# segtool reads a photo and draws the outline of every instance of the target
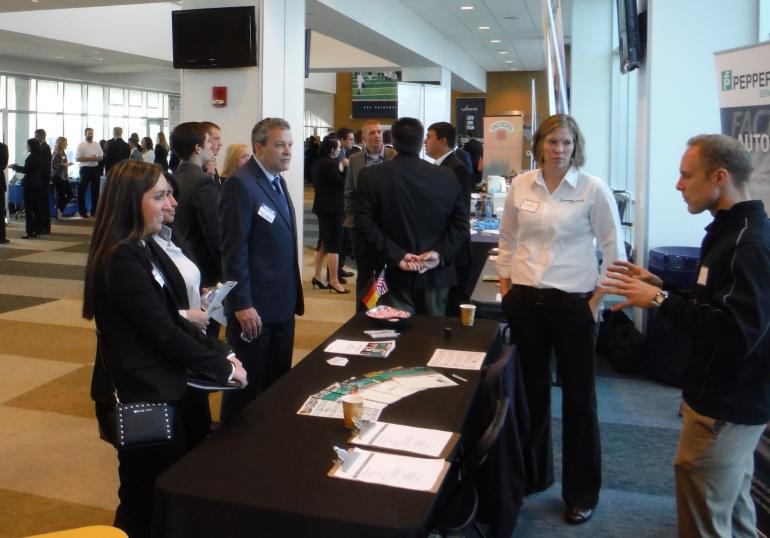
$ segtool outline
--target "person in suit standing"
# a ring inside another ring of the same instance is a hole
[[[479,163],[483,157],[483,144],[479,140],[475,138],[476,134],[474,130],[468,130],[466,134],[469,138],[467,142],[464,144],[463,149],[470,155],[472,163],[472,167],[471,169],[473,174],[474,184],[475,185],[481,182],[482,178],[482,173],[479,169]]]
[[[213,178],[205,173],[202,168],[203,163],[211,159],[212,153],[212,144],[205,127],[200,122],[186,122],[175,127],[171,135],[171,145],[174,153],[180,157],[181,162],[174,177],[178,185],[179,191],[178,203],[174,225],[174,234],[189,246],[201,272],[201,283],[204,288],[214,286],[222,279],[219,219],[217,213],[219,185]]]
[[[7,214],[7,200],[6,196],[7,190],[7,185],[5,171],[8,165],[9,157],[8,146],[0,141],[0,202],[2,205],[0,208],[0,244],[7,244],[9,241],[6,234],[6,225],[5,221]]]
[[[113,138],[107,142],[107,150],[105,156],[105,171],[108,175],[110,170],[117,163],[130,157],[131,151],[127,142],[122,139],[123,130],[122,127],[113,127]],[[94,208],[96,207],[96,203],[94,202]]]
[[[23,195],[25,211],[25,226],[26,234],[21,238],[26,239],[30,239],[38,237],[42,228],[42,220],[39,214],[40,206],[39,202],[41,197],[40,191],[43,187],[44,176],[42,172],[43,164],[43,159],[40,155],[39,144],[36,138],[27,139],[27,144],[28,156],[26,157],[24,165],[13,164],[9,167],[17,172],[24,174],[23,183]]]
[[[383,143],[382,126],[375,120],[367,120],[362,129],[362,135],[364,143],[363,150],[350,156],[345,179],[344,199],[345,219],[342,226],[351,229],[351,237],[357,269],[356,280],[356,306],[358,312],[366,309],[361,300],[368,290],[375,273],[382,265],[374,256],[364,240],[354,227],[354,213],[358,176],[363,169],[370,166],[381,164],[393,158],[396,153],[394,149],[385,147]]]
[[[208,380],[220,383],[235,380],[246,386],[247,376],[239,361],[225,344],[202,334],[200,330],[178,314],[172,283],[181,277],[172,265],[160,263],[155,250],[147,245],[153,242],[151,236],[161,230],[164,211],[170,209],[171,190],[159,166],[128,160],[114,166],[104,194],[104,208],[98,212],[87,262],[84,287],[83,318],[95,321],[97,329],[97,358],[94,364],[91,391],[101,435],[114,445],[114,409],[116,394],[122,403],[162,402],[174,408],[173,439],[167,444],[118,450],[119,498],[114,524],[133,538],[150,536],[154,484],[157,477],[180,458],[200,440],[200,424],[205,418],[198,405],[188,406],[189,389],[186,385],[189,371],[197,372]]]
[[[455,146],[456,136],[456,129],[448,122],[439,122],[430,125],[425,142],[426,154],[433,159],[437,165],[451,169],[455,175],[463,195],[463,208],[468,219],[470,210],[471,194],[473,187],[471,172],[452,150]],[[470,297],[469,282],[471,259],[470,228],[458,253],[455,260],[458,284],[450,289],[448,301],[447,315],[459,315],[459,305],[468,302]]]
[[[39,234],[49,234],[51,230],[50,213],[50,196],[51,174],[52,152],[50,147],[46,140],[47,132],[43,129],[37,129],[34,133],[35,137],[39,145],[39,154],[41,161],[40,175],[41,187],[38,191],[39,198],[37,203],[40,226]]]
[[[397,120],[391,128],[396,156],[389,162],[362,170],[359,176],[355,215],[355,229],[367,244],[372,245],[376,256],[387,264],[386,280],[390,289],[384,300],[395,307],[414,313],[445,316],[449,288],[457,283],[453,261],[469,232],[469,223],[462,190],[453,172],[445,167],[433,165],[418,157],[424,138],[424,128],[418,119],[405,117]]]
[[[252,131],[253,157],[223,183],[219,205],[222,242],[223,273],[226,280],[239,282],[225,300],[230,313],[227,332],[228,340],[242,360],[252,382],[246,390],[225,392],[222,403],[222,423],[231,421],[245,406],[291,368],[295,322],[294,316],[304,314],[304,302],[298,258],[295,211],[284,180],[280,174],[289,168],[292,155],[292,136],[289,124],[281,118],[265,118],[256,124]]]

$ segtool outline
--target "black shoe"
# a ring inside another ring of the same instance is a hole
[[[318,279],[314,277],[313,277],[311,281],[312,288],[314,289],[317,287],[320,289],[325,289],[329,288],[329,285],[324,283]]]
[[[8,244],[10,242],[7,238],[4,238],[0,239],[0,244]]]
[[[344,284],[346,284],[347,283],[347,279],[343,277],[339,276],[338,275],[338,279],[339,283]]]
[[[572,507],[568,507],[566,514],[566,519],[568,523],[577,525],[585,523],[591,519],[593,511],[591,508],[584,509]]]
[[[351,271],[347,271],[341,270],[338,273],[339,277],[351,277],[355,275],[355,273]]]
[[[22,239],[32,239],[38,236],[35,234],[27,234],[23,236],[22,235]]]

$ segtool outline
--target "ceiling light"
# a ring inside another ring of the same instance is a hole
[[[501,40],[499,39],[494,39],[490,40],[490,43],[501,43]]]
[[[491,28],[488,26],[479,26],[478,29],[481,30],[488,30]]]
[[[508,64],[512,64],[515,62],[512,60],[505,60],[505,63]]]
[[[64,59],[64,56],[56,56],[56,60],[57,59],[61,60]]]
[[[469,11],[475,9],[474,6],[466,5],[464,6],[460,6],[460,9],[464,11]]]
[[[502,51],[498,51],[498,54],[505,55],[509,54],[508,53],[508,51],[500,50]]]

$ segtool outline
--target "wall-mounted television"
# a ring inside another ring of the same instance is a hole
[[[254,6],[184,10],[172,11],[173,64],[175,68],[191,69],[228,68],[257,66],[257,20]]]
[[[619,40],[620,72],[625,74],[640,67],[644,59],[646,36],[645,14],[640,15],[637,10],[637,0],[617,0],[617,9]]]

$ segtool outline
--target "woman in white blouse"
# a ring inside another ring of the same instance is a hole
[[[544,490],[554,482],[550,426],[551,354],[555,353],[562,384],[563,432],[563,461],[562,496],[566,504],[566,520],[574,524],[588,522],[597,503],[601,482],[601,453],[594,381],[595,325],[603,291],[596,286],[610,261],[625,258],[617,207],[611,190],[605,182],[584,172],[584,139],[574,119],[560,113],[544,120],[535,134],[532,142],[539,168],[515,177],[506,200],[500,230],[500,253],[497,261],[503,305],[519,354],[530,414],[530,432],[525,442],[524,452],[528,493]],[[600,270],[596,255],[597,248],[601,250],[603,262]]]

